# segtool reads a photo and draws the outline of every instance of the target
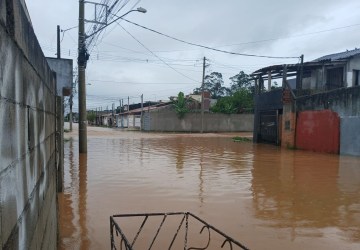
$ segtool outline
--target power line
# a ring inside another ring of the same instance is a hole
[[[100,80],[92,79],[88,81],[91,82],[95,82],[108,83],[125,84],[132,84],[136,85],[141,84],[145,85],[147,84],[152,85],[152,84],[156,85],[160,85],[179,84],[187,85],[189,84],[193,85],[196,83],[192,83],[176,82],[134,82],[120,81],[102,80]]]
[[[352,25],[337,27],[329,29],[321,30],[313,32],[305,33],[297,35],[292,36],[288,36],[277,38],[272,38],[255,41],[246,42],[234,44],[224,45],[219,47],[224,47],[233,46],[244,45],[258,43],[267,42],[272,41],[285,39],[292,38],[300,37],[304,36],[315,35],[317,34],[329,32],[337,30],[349,28],[353,27],[360,26],[360,24],[352,24]],[[126,21],[128,20],[123,19]]]
[[[240,53],[228,51],[223,50],[210,47],[203,45],[197,44],[190,42],[184,41],[184,40],[173,37],[157,31],[138,24],[130,21],[124,18],[121,18],[127,22],[142,28],[158,34],[177,41],[180,42],[190,45],[207,49],[223,53],[235,55],[251,57],[268,58],[270,58],[275,59],[273,58],[282,59],[296,59],[300,57],[282,56],[269,56],[252,54]]]
[[[181,72],[177,70],[167,63],[153,52],[149,49],[142,43],[129,32],[121,25],[117,22],[118,25],[128,34],[142,46],[147,50],[154,56],[157,58],[170,68],[179,74],[192,81],[197,82],[199,83],[200,82],[189,77]]]

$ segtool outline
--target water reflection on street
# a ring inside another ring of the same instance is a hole
[[[246,142],[236,143],[231,140],[231,135],[208,134],[200,135],[155,134],[131,132],[100,128],[89,128],[88,154],[79,156],[77,136],[65,144],[65,174],[64,193],[59,194],[60,226],[60,249],[110,249],[109,222],[109,215],[121,213],[191,211],[252,249],[360,249],[360,158],[331,155],[300,151],[285,150],[269,145],[255,145]]]

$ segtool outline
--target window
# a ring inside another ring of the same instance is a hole
[[[327,88],[329,89],[333,89],[343,87],[343,67],[339,67],[335,68],[332,68],[327,70]]]
[[[360,84],[360,70],[354,70],[353,72],[354,86],[359,86]]]

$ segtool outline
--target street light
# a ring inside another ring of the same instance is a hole
[[[87,36],[85,33],[85,0],[79,0],[79,26],[78,49],[78,76],[79,82],[78,86],[79,100],[79,153],[87,153],[87,134],[86,101],[86,93],[85,74],[86,64],[89,57],[86,47],[85,43],[86,39],[96,34],[108,26],[122,18],[131,12],[137,11],[135,12],[147,13],[146,9],[140,7],[135,10],[131,10],[107,24],[103,26],[96,31]]]
[[[138,12],[145,13],[147,12],[147,10],[141,7],[138,7],[137,10]]]
[[[137,9],[133,10],[131,10],[127,12],[121,16],[114,15],[114,16],[118,17],[109,23],[103,26],[96,31],[89,35],[85,35],[85,39],[86,39],[96,34],[108,26],[112,24],[125,16],[131,12],[136,12],[145,13],[148,11],[145,8],[139,7]]]

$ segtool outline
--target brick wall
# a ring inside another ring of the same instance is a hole
[[[293,112],[292,108],[292,104],[285,104],[283,107],[283,111],[281,127],[282,132],[281,135],[281,143],[282,147],[291,148],[295,148],[295,143],[296,123],[296,116],[295,112]]]

